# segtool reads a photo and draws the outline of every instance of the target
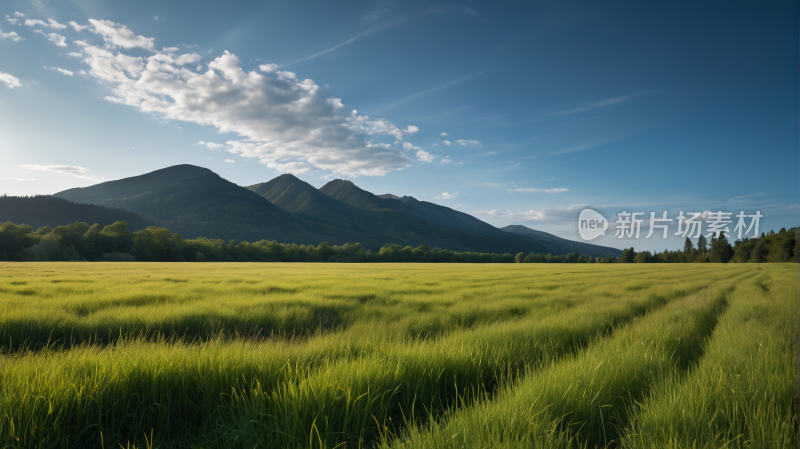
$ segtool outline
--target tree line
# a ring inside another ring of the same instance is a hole
[[[430,248],[425,245],[414,247],[388,243],[377,252],[364,249],[362,243],[352,242],[336,247],[324,241],[317,246],[279,243],[275,241],[262,240],[254,243],[242,241],[203,238],[185,239],[165,228],[153,226],[131,233],[127,222],[120,221],[104,226],[79,222],[53,228],[45,225],[34,232],[29,224],[0,223],[0,261],[152,261],[193,262],[217,261],[222,262],[445,262],[468,263],[636,263],[707,262],[781,262],[796,261],[796,228],[763,234],[760,238],[738,241],[732,247],[723,234],[717,239],[712,238],[710,245],[702,235],[698,240],[697,248],[687,237],[683,250],[652,254],[648,251],[636,252],[633,248],[625,249],[621,256],[589,257],[576,252],[563,255],[533,253],[527,254],[458,252],[440,248]]]
[[[762,233],[760,237],[748,238],[736,240],[732,246],[723,232],[716,238],[712,235],[710,240],[701,234],[698,238],[696,246],[688,236],[681,250],[672,251],[666,250],[661,253],[651,253],[647,251],[636,252],[634,248],[624,249],[619,261],[630,263],[758,263],[769,262],[773,263],[790,262],[798,262],[798,228],[782,229],[778,232]]]

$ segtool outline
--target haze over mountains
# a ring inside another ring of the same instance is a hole
[[[285,174],[263,183],[241,188],[207,169],[190,165],[178,165],[138,176],[60,192],[53,195],[73,202],[125,209],[187,238],[203,237],[255,241],[266,239],[284,243],[317,244],[324,241],[337,245],[353,241],[362,243],[366,249],[376,250],[388,243],[416,246],[440,247],[456,251],[503,253],[530,252],[560,254],[576,252],[589,256],[620,255],[620,250],[568,240],[520,226],[498,229],[467,214],[442,206],[408,197],[399,197],[389,194],[379,196],[361,189],[352,182],[336,179],[318,189],[290,174]]]

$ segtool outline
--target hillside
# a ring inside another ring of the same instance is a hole
[[[392,209],[444,227],[471,235],[474,241],[488,241],[495,246],[494,252],[529,252],[561,255],[573,252],[578,252],[587,256],[603,256],[607,254],[618,256],[622,253],[617,249],[567,240],[539,231],[528,234],[505,232],[468,214],[428,202],[418,200],[410,196],[399,197],[391,194],[375,195],[360,188],[350,181],[338,179],[329,182],[319,189],[324,193],[338,200],[360,208],[385,209]]]
[[[31,226],[33,230],[46,226],[53,228],[71,224],[75,222],[85,222],[91,225],[96,223],[104,226],[119,221],[127,222],[131,231],[137,231],[153,225],[153,223],[134,213],[118,208],[111,208],[90,204],[77,204],[62,198],[51,196],[42,195],[27,197],[0,196],[0,223],[10,222],[18,224],[26,224]]]
[[[106,182],[89,187],[71,189],[60,192],[54,195],[75,202],[122,208],[136,213],[187,238],[203,237],[252,241],[265,239],[297,244],[317,244],[323,241],[336,244],[362,240],[369,236],[309,221],[285,211],[255,193],[228,181],[207,169],[190,165],[178,165],[138,176]]]
[[[506,242],[473,234],[424,220],[395,209],[399,205],[402,209],[403,203],[396,201],[386,201],[346,181],[341,184],[350,201],[340,201],[290,174],[284,174],[270,181],[247,187],[286,211],[315,222],[322,223],[371,235],[372,241],[360,241],[367,248],[377,249],[387,243],[415,246],[424,244],[430,247],[439,247],[457,251],[498,252],[513,252],[519,248]]]

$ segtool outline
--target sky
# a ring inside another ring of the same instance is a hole
[[[590,205],[612,223],[610,231],[591,243],[656,251],[681,248],[685,234],[678,233],[678,214],[701,213],[706,227],[719,211],[732,213],[730,231],[737,225],[736,214],[760,215],[758,232],[798,226],[800,180],[798,2],[511,2],[361,1],[339,2],[275,1],[270,2],[7,0],[0,4],[0,195],[47,194],[141,174],[177,164],[192,164],[208,168],[243,187],[266,181],[288,171],[318,188],[334,178],[348,179],[376,194],[408,195],[468,213],[498,227],[516,223],[578,241],[578,213]],[[615,238],[615,224],[623,212],[644,212],[641,237]],[[665,240],[660,229],[646,239],[651,212],[673,218]]]

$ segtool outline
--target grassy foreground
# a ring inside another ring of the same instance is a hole
[[[0,447],[51,448],[84,447],[457,447],[480,448],[503,447],[790,447],[798,426],[792,414],[794,381],[792,346],[797,278],[795,265],[658,265],[636,264],[580,265],[251,264],[67,263],[0,263]]]

